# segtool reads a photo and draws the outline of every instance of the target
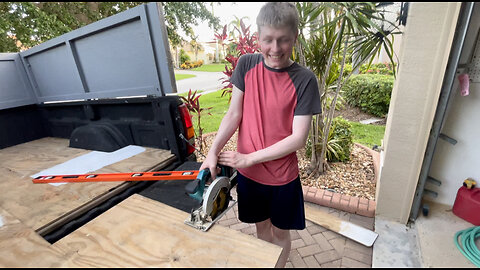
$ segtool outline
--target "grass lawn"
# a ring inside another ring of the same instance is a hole
[[[205,112],[201,117],[202,128],[204,129],[204,134],[217,131],[221,121],[228,109],[229,104],[228,101],[228,96],[221,97],[222,91],[220,90],[215,92],[209,93],[201,96],[199,100],[202,108],[213,107],[208,112],[212,113],[209,115]],[[385,126],[378,125],[362,124],[361,123],[348,121],[351,125],[354,136],[353,141],[371,148],[375,145],[381,145],[381,140],[383,139],[385,131]],[[192,116],[194,124],[196,130],[198,130],[197,123],[197,116],[193,114]],[[178,95],[186,96],[189,93],[183,93]]]
[[[196,77],[196,75],[188,74],[175,74],[175,80],[178,81],[180,80],[189,78]]]
[[[202,95],[199,100],[200,108],[207,108],[212,107],[211,109],[203,112],[201,116],[201,122],[204,134],[216,131],[218,130],[220,123],[227,111],[229,105],[228,101],[229,97],[227,96],[221,97],[223,90],[218,91]],[[197,120],[197,115],[192,113],[192,118],[194,126],[196,131],[198,131]],[[186,97],[189,93],[181,93],[180,96],[184,96]],[[198,94],[200,91],[196,93]],[[210,113],[211,115],[207,114]]]
[[[385,126],[379,125],[362,124],[358,122],[349,122],[352,127],[352,132],[354,136],[353,141],[371,148],[375,145],[381,146],[381,140],[383,139],[385,131]]]
[[[215,72],[221,72],[225,71],[225,64],[206,64],[196,68],[190,69],[192,71],[198,71]],[[229,63],[228,65],[230,65]]]

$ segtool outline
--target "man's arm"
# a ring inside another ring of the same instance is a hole
[[[209,151],[206,158],[202,164],[200,170],[207,168],[209,168],[212,175],[212,179],[215,179],[217,172],[216,167],[218,160],[218,156],[220,152],[231,137],[235,132],[239,125],[242,118],[243,110],[243,100],[244,92],[240,90],[235,86],[233,86],[232,93],[232,97],[230,103],[229,108],[226,114],[222,120],[217,133]]]
[[[260,163],[280,158],[297,150],[305,146],[306,141],[311,123],[312,115],[300,115],[294,117],[293,121],[292,134],[272,145],[261,150],[247,154],[243,154],[232,151],[228,151],[220,153],[218,160],[219,163],[225,165],[236,168],[245,168]]]

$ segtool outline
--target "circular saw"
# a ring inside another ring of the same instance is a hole
[[[230,191],[236,183],[236,171],[231,175],[231,168],[221,167],[222,171],[216,179],[212,181],[210,185],[205,185],[210,179],[211,175],[208,169],[203,170],[199,173],[198,178],[186,186],[187,193],[192,197],[200,201],[201,199],[201,206],[192,210],[190,217],[185,220],[186,224],[203,231],[206,231],[232,207],[233,207],[236,202],[231,198]]]

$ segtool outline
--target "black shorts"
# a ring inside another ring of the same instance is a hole
[[[242,175],[237,170],[237,177],[238,181],[237,188],[237,196],[239,220],[246,223],[255,223],[263,221],[269,218],[275,227],[285,230],[301,230],[305,229],[305,218],[303,192],[301,182],[299,176],[291,182],[281,186],[271,186],[261,184]]]

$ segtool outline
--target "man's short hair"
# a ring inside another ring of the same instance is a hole
[[[256,21],[259,34],[262,26],[281,27],[285,26],[290,27],[294,34],[298,33],[299,16],[296,8],[294,4],[287,2],[267,2],[261,9],[256,19]]]

